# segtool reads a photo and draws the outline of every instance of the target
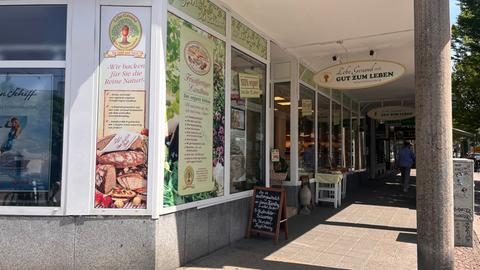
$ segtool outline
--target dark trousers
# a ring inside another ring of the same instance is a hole
[[[403,187],[404,191],[408,191],[409,187],[410,176],[410,172],[411,168],[409,167],[400,167],[401,177],[403,183]]]

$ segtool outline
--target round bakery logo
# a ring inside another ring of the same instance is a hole
[[[203,75],[207,74],[210,70],[211,66],[211,61],[210,56],[206,48],[200,43],[196,41],[192,41],[187,43],[184,49],[184,55],[186,63],[193,72],[198,75]]]
[[[324,72],[322,79],[324,80],[322,81],[326,83],[330,82],[331,78],[332,78],[331,73],[326,72],[325,74]]]
[[[186,188],[193,187],[194,175],[194,171],[192,167],[190,166],[188,166],[185,170],[184,175],[184,179],[186,186]]]
[[[129,51],[133,49],[137,46],[140,41],[142,34],[142,29],[141,24],[138,18],[133,14],[129,12],[121,12],[113,17],[110,23],[109,30],[110,39],[114,47],[122,51]]]

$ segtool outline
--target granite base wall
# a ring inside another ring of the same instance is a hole
[[[137,269],[173,269],[230,244],[245,236],[250,199],[246,198],[201,209],[191,209],[161,216],[157,221],[147,217],[33,217],[5,216],[0,217],[0,269]]]

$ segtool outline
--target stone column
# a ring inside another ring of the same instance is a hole
[[[452,132],[451,89],[450,41],[449,0],[414,0],[415,16],[415,53],[416,87],[415,101],[416,105],[416,142],[417,164],[417,239],[418,269],[454,269],[453,196]]]

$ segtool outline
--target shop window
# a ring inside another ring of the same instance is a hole
[[[21,6],[0,6],[0,22],[5,26],[0,43],[0,62],[4,61],[0,70],[0,153],[0,206],[60,206],[61,200],[63,137],[65,70],[66,24],[66,5],[47,5],[37,6],[23,5]],[[13,67],[9,69],[7,60],[25,60],[25,68]],[[31,61],[35,61],[36,68],[29,68]],[[53,64],[50,60],[57,60]]]
[[[0,69],[0,102],[2,110],[0,118],[0,203],[5,206],[59,206],[62,170],[63,129],[64,103],[64,69]]]
[[[266,81],[266,65],[232,47],[231,94],[231,127],[230,132],[231,136],[230,149],[230,192],[235,193],[251,189],[255,186],[261,186],[265,185],[265,133],[266,101],[265,97]]]
[[[148,48],[150,28],[150,7],[124,7],[102,6],[100,10],[100,35],[99,44],[100,54],[98,87],[97,136],[95,176],[95,194],[94,207],[106,209],[110,208],[125,209],[145,209],[149,199],[147,190],[149,178],[148,161],[148,146],[149,124],[148,113],[149,93],[148,81],[144,79],[148,77],[149,67],[147,59],[150,55]]]
[[[329,152],[330,140],[329,136],[330,132],[330,99],[320,94],[317,94],[317,123],[318,145],[317,149],[318,161],[318,170],[327,170],[331,168],[331,163],[329,157]]]
[[[300,97],[298,107],[299,123],[298,121],[299,153],[299,176],[307,175],[312,178],[315,171],[315,126],[315,92],[300,84]]]
[[[360,150],[359,151],[360,165],[360,169],[366,169],[367,167],[367,144],[366,142],[367,138],[366,134],[367,126],[366,118],[361,116],[360,121],[359,142],[359,146]]]
[[[2,30],[2,37],[0,40],[0,60],[65,60],[66,42],[66,16],[67,8],[63,5],[24,5],[20,6],[0,6],[0,25],[3,25]]]
[[[281,83],[275,83],[274,88],[274,129],[273,133],[274,143],[274,149],[279,150],[279,160],[274,162],[273,163],[273,170],[276,174],[271,174],[271,181],[289,181],[290,164],[290,149],[291,145],[290,128],[291,101],[290,94],[291,86],[290,82],[283,82]]]
[[[341,105],[337,104],[336,102],[332,102],[332,159],[332,167],[342,167],[343,157],[342,158],[343,138],[341,112]]]
[[[346,168],[351,168],[352,166],[352,144],[351,123],[351,117],[350,110],[343,108],[343,124],[344,144],[345,149],[344,152],[345,161],[344,166]]]
[[[224,177],[225,95],[225,43],[221,40],[200,29],[172,14],[169,14],[167,24],[167,86],[166,117],[168,133],[165,138],[166,153],[165,158],[164,187],[164,206],[166,207],[222,196],[224,192]]]
[[[353,163],[352,167],[356,170],[360,169],[359,164],[360,166],[360,145],[359,140],[360,142],[359,135],[360,137],[359,130],[359,122],[358,113],[356,112],[352,112],[352,149],[353,153],[352,155],[353,159]]]

